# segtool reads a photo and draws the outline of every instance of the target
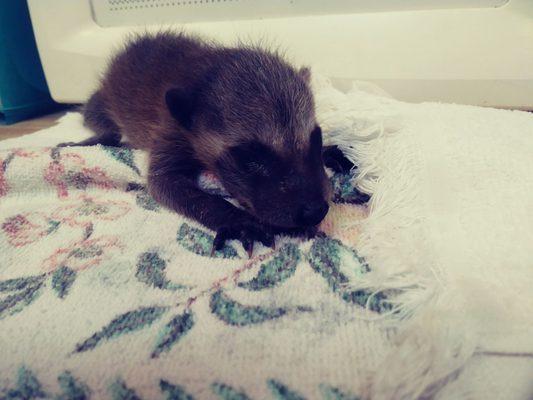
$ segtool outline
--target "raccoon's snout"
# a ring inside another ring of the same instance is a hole
[[[297,219],[300,224],[306,226],[313,226],[317,225],[324,219],[327,214],[329,210],[329,206],[327,202],[323,201],[321,202],[317,202],[304,205],[301,208]]]

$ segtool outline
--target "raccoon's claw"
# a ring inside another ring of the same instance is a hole
[[[336,146],[325,146],[322,155],[323,155],[324,165],[329,168],[338,173],[348,173],[354,168],[354,164],[344,156],[343,152]]]
[[[319,230],[318,226],[310,226],[312,227],[292,228],[280,229],[275,233],[286,235],[293,237],[302,237],[308,239],[312,239],[316,237],[322,237],[326,235],[323,232]]]
[[[245,239],[241,240],[243,247],[246,251],[248,255],[249,258],[252,258],[253,253],[254,241],[249,239]]]
[[[219,228],[214,240],[211,255],[213,255],[215,251],[220,250],[224,247],[225,242],[232,239],[239,240],[250,258],[252,257],[253,253],[254,242],[259,242],[268,247],[274,247],[274,236],[272,232],[256,224],[238,224],[234,225],[226,226]]]

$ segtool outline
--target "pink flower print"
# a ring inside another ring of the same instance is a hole
[[[229,197],[229,195],[220,182],[216,175],[209,171],[204,171],[199,175],[198,179],[198,183],[199,187],[209,193],[225,197]]]
[[[129,204],[123,201],[97,200],[87,196],[80,196],[80,202],[57,208],[52,214],[53,219],[66,223],[71,226],[87,226],[95,220],[108,221],[115,220],[123,216],[131,210]]]
[[[319,226],[319,230],[323,231],[327,235],[333,238],[335,238],[348,245],[353,246],[357,245],[360,233],[360,229],[357,225],[357,221],[363,221],[367,216],[368,212],[367,207],[350,204],[332,204],[326,217]]]
[[[18,157],[27,158],[35,158],[40,156],[38,151],[30,151],[23,149],[14,149],[13,152],[14,155]],[[49,150],[45,149],[46,152]]]
[[[34,158],[39,157],[38,153],[34,151],[28,151],[20,149],[14,149],[4,160],[0,159],[0,197],[6,195],[9,189],[9,187],[5,175],[8,164],[16,157],[30,158]]]
[[[7,194],[8,190],[8,186],[7,181],[5,177],[4,169],[2,166],[4,161],[0,160],[0,197],[1,197]]]
[[[85,162],[84,158],[80,155],[76,153],[68,152],[63,152],[61,155],[61,159],[65,161],[66,162],[74,164],[72,165],[84,166]]]
[[[210,171],[205,171],[201,173],[200,178],[203,179],[204,182],[206,182],[206,185],[220,186],[220,183],[218,179],[215,174]]]
[[[44,179],[52,185],[56,186],[57,192],[58,197],[68,197],[67,185],[63,180],[63,176],[65,171],[63,165],[56,161],[52,161],[47,168],[44,173]]]
[[[6,219],[2,225],[2,229],[7,236],[10,244],[16,247],[20,247],[32,243],[53,232],[58,228],[59,222],[47,219],[44,214],[35,212],[36,213],[18,214],[7,219]]]
[[[91,183],[100,188],[107,189],[115,188],[116,186],[101,168],[97,167],[91,168],[82,168],[82,175],[89,179],[88,183]]]
[[[74,187],[81,190],[86,189],[88,185],[93,185],[99,188],[106,189],[117,187],[101,168],[97,167],[85,167],[85,161],[80,155],[72,153],[67,153],[61,156],[61,161],[56,159],[51,162],[44,173],[44,179],[51,184],[56,187],[58,196],[63,198],[68,196],[68,187]]]
[[[105,259],[109,258],[109,253],[123,248],[116,236],[102,236],[98,238],[83,240],[76,242],[68,247],[64,248],[59,248],[49,257],[43,263],[43,268],[48,272],[53,271],[63,266],[67,266],[76,271],[80,271],[99,264]]]

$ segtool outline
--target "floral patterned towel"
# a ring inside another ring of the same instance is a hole
[[[37,148],[0,150],[0,399],[103,399],[359,399],[365,397],[367,382],[389,347],[388,332],[378,325],[381,314],[391,308],[386,298],[348,289],[346,285],[372,269],[357,253],[357,228],[344,228],[343,221],[365,218],[365,207],[350,204],[354,195],[349,175],[333,175],[336,203],[321,228],[328,235],[311,240],[278,238],[276,250],[260,248],[250,260],[238,242],[231,242],[210,258],[213,232],[159,206],[144,189],[146,162],[143,152],[97,146],[89,148]],[[206,190],[220,190],[208,174],[201,181]]]

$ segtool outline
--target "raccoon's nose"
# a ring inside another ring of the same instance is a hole
[[[319,224],[325,217],[329,210],[329,206],[327,202],[319,202],[317,203],[312,203],[302,206],[300,213],[300,219],[303,225],[309,226],[313,226]]]

